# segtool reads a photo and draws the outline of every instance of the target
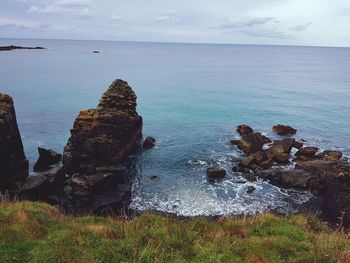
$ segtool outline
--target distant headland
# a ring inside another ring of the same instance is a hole
[[[17,46],[11,45],[9,46],[0,46],[0,51],[10,51],[18,49],[36,50],[42,50],[46,48],[42,47],[27,47]]]

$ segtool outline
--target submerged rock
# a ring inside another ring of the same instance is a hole
[[[28,176],[29,168],[28,160],[26,158],[23,150],[23,146],[17,123],[14,105],[12,97],[5,94],[0,93],[0,190],[11,188],[15,182],[23,180]]]
[[[248,186],[246,191],[248,194],[252,194],[256,189],[256,188],[252,186]]]
[[[226,170],[221,168],[212,167],[208,167],[210,168],[207,168],[207,175],[209,179],[220,179],[225,177],[226,175]]]
[[[147,137],[143,143],[143,148],[145,149],[149,149],[153,148],[156,144],[156,139],[152,137],[148,136],[150,137]]]
[[[62,157],[62,155],[51,149],[47,149],[39,147],[38,146],[39,158],[34,166],[33,170],[36,172],[46,171],[46,170],[50,169],[51,166],[57,164],[61,161]]]
[[[275,126],[273,126],[273,130],[276,134],[284,136],[288,136],[296,134],[297,130],[291,127],[291,126],[279,124]]]
[[[304,148],[300,148],[298,152],[294,155],[299,156],[301,156],[311,158],[315,156],[315,155],[319,149],[316,147],[302,147]]]

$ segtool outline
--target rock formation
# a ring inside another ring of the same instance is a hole
[[[143,143],[143,148],[147,150],[148,149],[149,149],[153,148],[156,144],[156,139],[152,137],[151,138],[150,136],[146,138]]]
[[[100,211],[106,207],[111,207],[115,209],[123,208],[130,199],[129,171],[120,165],[138,145],[140,142],[142,134],[142,118],[136,113],[136,95],[127,82],[121,80],[117,80],[112,83],[108,89],[103,95],[96,109],[81,111],[79,115],[76,119],[69,139],[64,151],[63,160],[63,167],[71,178],[67,182],[65,192],[72,203],[74,210],[83,210]]]
[[[26,158],[23,150],[23,146],[17,123],[13,100],[10,96],[0,93],[0,190],[8,189],[17,181],[24,180],[28,175],[28,162]]]
[[[241,149],[246,153],[246,157],[238,161],[233,168],[233,172],[239,172],[249,181],[259,178],[267,180],[271,183],[280,187],[287,188],[292,188],[305,190],[309,190],[316,194],[324,197],[323,211],[326,218],[330,221],[335,222],[339,222],[340,217],[342,220],[342,224],[350,227],[350,164],[347,158],[342,158],[342,152],[327,150],[317,154],[319,150],[317,147],[302,147],[303,143],[297,141],[293,138],[273,141],[269,148],[262,149],[262,142],[258,140],[250,140],[250,144],[246,143],[246,148],[242,147],[243,142],[247,141],[247,134],[242,136],[241,141],[230,141]],[[294,163],[294,168],[285,169],[283,165],[291,161]],[[292,148],[298,149],[293,160],[291,160],[291,152]],[[253,137],[257,133],[249,132],[248,138]],[[288,132],[283,132],[284,135],[289,135],[294,132],[291,130]],[[240,133],[242,124],[236,129]]]
[[[36,172],[40,172],[49,170],[50,169],[52,165],[58,164],[60,161],[61,163],[62,155],[51,149],[43,149],[45,148],[38,147],[39,158],[34,166],[33,170]]]
[[[288,136],[296,134],[297,130],[287,125],[283,125],[279,124],[275,126],[273,126],[273,130],[276,134],[284,136]]]

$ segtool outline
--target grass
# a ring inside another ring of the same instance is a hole
[[[144,213],[130,220],[107,217],[96,217],[92,216],[76,217],[65,216],[57,209],[47,204],[34,202],[17,202],[1,201],[0,206],[0,262],[141,262],[253,262],[340,262],[345,263],[350,262],[350,246],[349,235],[343,231],[337,231],[333,230],[313,216],[300,215],[287,217],[266,214],[252,218],[224,218],[214,221],[203,218],[196,218],[185,221],[166,216],[149,213]]]

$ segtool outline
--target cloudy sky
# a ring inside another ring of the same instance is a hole
[[[326,46],[350,46],[350,0],[200,0],[31,0],[0,0],[0,37],[7,38],[43,38],[88,39],[139,41],[181,42],[259,44],[317,45]]]

